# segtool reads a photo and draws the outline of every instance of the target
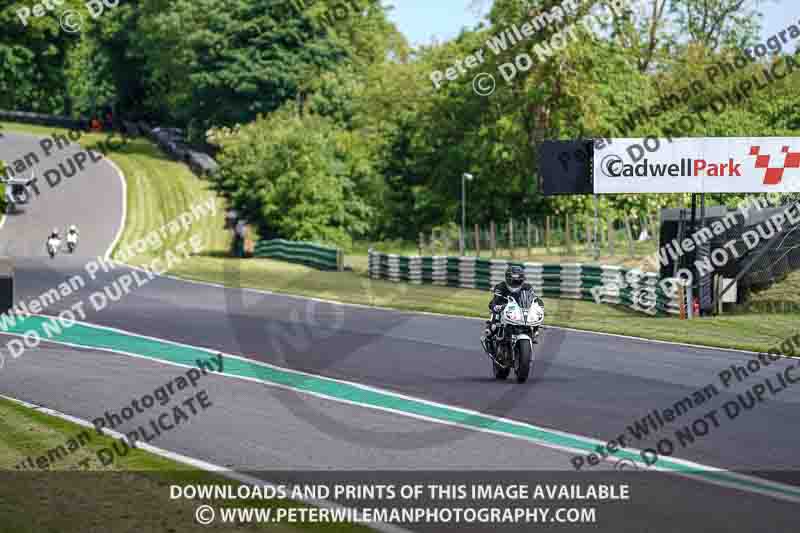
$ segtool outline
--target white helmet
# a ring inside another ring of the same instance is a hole
[[[78,230],[77,229],[75,225],[73,223],[71,226],[70,224],[69,230],[70,232],[74,232]]]

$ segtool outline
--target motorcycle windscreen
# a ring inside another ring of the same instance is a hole
[[[517,299],[519,305],[524,309],[530,309],[534,302],[534,295],[532,290],[528,289],[521,289]]]

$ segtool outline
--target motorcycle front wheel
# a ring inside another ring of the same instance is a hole
[[[523,340],[517,343],[516,349],[517,353],[515,372],[518,383],[523,383],[527,381],[530,371],[532,356],[531,343],[527,341]]]
[[[490,359],[490,362],[492,366],[493,370],[494,377],[498,380],[504,380],[508,377],[510,372],[510,368],[505,368],[499,365]]]

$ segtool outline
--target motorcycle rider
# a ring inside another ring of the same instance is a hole
[[[79,233],[75,225],[74,224],[69,227],[66,237],[68,242],[76,246],[78,241]]]
[[[58,228],[54,228],[47,240],[47,246],[52,247],[53,253],[57,252],[59,248],[61,243],[61,239],[60,237]]]
[[[523,268],[517,265],[509,265],[506,270],[505,275],[505,281],[498,284],[493,288],[493,297],[489,304],[489,309],[492,313],[490,320],[486,322],[487,326],[481,339],[482,343],[487,350],[488,343],[493,342],[495,336],[497,332],[500,319],[500,315],[503,309],[508,302],[507,297],[514,296],[519,293],[521,289],[530,290],[534,295],[534,301],[544,309],[543,301],[535,293],[531,285],[525,282],[525,273]],[[533,342],[538,343],[539,332],[538,328]]]

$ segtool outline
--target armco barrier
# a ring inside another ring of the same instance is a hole
[[[135,123],[123,119],[121,129],[127,136],[134,137],[141,135],[147,136],[154,142],[166,153],[174,158],[185,162],[196,175],[201,177],[212,175],[218,168],[216,161],[208,154],[183,146],[183,142],[172,138],[168,135],[162,135],[152,129],[145,122],[141,121]],[[88,131],[90,122],[88,118],[75,118],[27,112],[0,110],[0,121],[16,122],[21,123]],[[170,131],[161,127],[160,131]]]
[[[290,241],[281,239],[257,241],[254,251],[254,256],[258,257],[276,259],[301,264],[322,270],[328,270],[339,271],[343,270],[343,255],[340,249],[323,246],[307,242]]]
[[[510,263],[524,267],[527,280],[538,294],[548,297],[595,301],[601,303],[620,305],[649,314],[679,314],[678,300],[665,294],[658,284],[657,274],[622,267],[578,264],[547,264],[527,262],[523,263],[473,257],[421,256],[403,256],[369,250],[369,274],[371,278],[418,284],[423,283],[454,287],[487,290],[504,280],[505,271]]]
[[[77,130],[84,130],[88,128],[88,120],[84,119],[76,119],[68,117],[42,114],[38,113],[0,110],[0,121],[17,122],[44,126],[55,127]]]

